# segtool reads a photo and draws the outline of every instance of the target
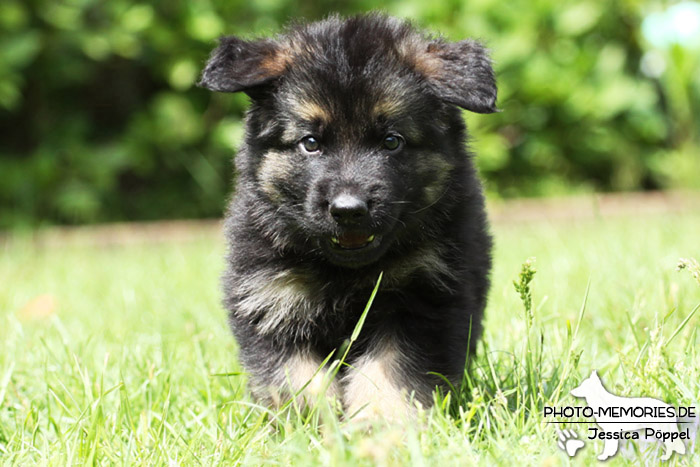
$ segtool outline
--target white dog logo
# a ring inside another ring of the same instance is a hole
[[[603,452],[597,458],[602,461],[617,453],[620,438],[627,438],[638,439],[638,433],[635,437],[624,436],[624,432],[631,432],[644,429],[645,434],[652,433],[663,441],[665,452],[660,460],[668,460],[674,451],[680,454],[685,454],[685,446],[681,440],[683,436],[678,431],[675,417],[653,416],[651,408],[660,409],[666,413],[672,409],[670,405],[656,399],[646,397],[632,398],[617,396],[608,392],[604,387],[595,369],[588,378],[570,392],[573,396],[585,399],[588,406],[594,411],[596,423],[600,426],[601,433],[597,437],[604,440]],[[643,415],[620,415],[620,413],[630,414],[635,413]]]

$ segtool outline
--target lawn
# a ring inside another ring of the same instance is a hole
[[[484,335],[468,386],[446,401],[438,396],[438,406],[409,426],[375,426],[372,430],[333,417],[325,406],[307,416],[269,413],[251,401],[219,298],[223,245],[219,235],[206,232],[196,238],[119,245],[78,242],[40,244],[21,234],[0,244],[0,461],[7,465],[45,464],[56,465],[85,464],[210,465],[214,464],[347,465],[589,464],[602,449],[602,441],[587,441],[584,425],[571,425],[587,443],[572,462],[556,445],[556,425],[546,423],[542,406],[583,405],[567,393],[596,368],[610,392],[627,396],[653,396],[675,405],[699,405],[700,383],[698,323],[700,312],[685,320],[700,302],[700,280],[689,270],[676,271],[679,258],[700,258],[700,212],[548,222],[499,222],[495,227],[495,266]],[[658,452],[643,451],[642,444],[626,443],[610,465],[638,464],[642,457],[654,464]],[[533,296],[529,314],[513,284],[530,256],[537,274],[523,293]],[[700,461],[693,442],[687,455],[671,457],[671,464]]]

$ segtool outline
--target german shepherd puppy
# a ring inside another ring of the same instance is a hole
[[[372,13],[345,19],[334,16],[316,23],[295,26],[274,39],[247,40],[224,36],[203,71],[200,86],[219,92],[245,92],[251,99],[244,142],[236,158],[237,186],[225,220],[229,247],[226,272],[223,278],[224,300],[254,396],[272,406],[296,396],[313,397],[322,361],[344,345],[354,328],[382,271],[383,279],[359,338],[335,380],[328,383],[326,394],[340,399],[346,414],[361,413],[396,418],[412,412],[417,402],[429,407],[434,388],[446,386],[438,373],[457,386],[465,371],[465,357],[478,340],[489,282],[491,240],[487,228],[482,189],[465,142],[467,133],[458,107],[481,113],[494,113],[497,91],[490,61],[484,48],[475,41],[450,42],[426,35],[404,21]]]

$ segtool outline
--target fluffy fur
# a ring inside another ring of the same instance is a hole
[[[410,412],[411,400],[430,405],[434,388],[445,385],[432,371],[459,385],[470,341],[472,350],[481,332],[481,321],[489,283],[491,241],[487,229],[482,189],[465,144],[466,131],[458,106],[479,113],[495,112],[496,86],[490,61],[483,47],[475,41],[450,42],[424,34],[406,22],[381,15],[365,15],[344,19],[333,17],[307,25],[297,25],[274,39],[244,40],[234,37],[223,37],[204,69],[200,85],[218,92],[245,92],[251,99],[244,142],[236,158],[237,186],[225,220],[229,248],[223,283],[226,307],[255,396],[273,404],[303,390],[306,398],[321,360],[344,344],[362,312],[380,272],[385,276],[358,342],[351,349],[348,364],[328,389],[341,400],[348,414],[360,411],[394,417]]]

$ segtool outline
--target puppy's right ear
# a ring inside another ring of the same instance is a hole
[[[246,41],[233,36],[221,37],[219,46],[212,52],[211,56],[204,69],[198,85],[213,91],[226,92],[246,91],[270,82],[283,74],[287,66],[287,58],[278,43],[272,40],[264,39],[253,41]]]

